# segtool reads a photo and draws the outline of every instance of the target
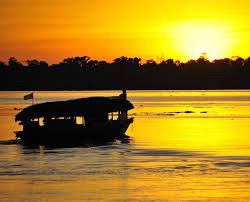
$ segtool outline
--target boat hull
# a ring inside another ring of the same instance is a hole
[[[111,121],[107,123],[96,124],[88,126],[82,126],[68,127],[62,126],[59,128],[47,127],[31,128],[25,129],[16,133],[16,137],[22,140],[26,144],[44,145],[53,144],[96,144],[104,142],[112,141],[116,139],[122,139],[126,137],[125,133],[129,126],[133,122],[133,118],[123,121]]]

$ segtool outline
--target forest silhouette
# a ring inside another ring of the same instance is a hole
[[[115,59],[111,62],[92,60],[88,56],[67,58],[58,64],[48,65],[47,61],[27,60],[25,65],[20,62],[14,57],[9,58],[8,63],[0,62],[0,90],[105,90],[128,89],[149,90],[154,89],[179,90],[191,89],[189,90],[200,89],[250,89],[250,57],[246,59],[239,57],[217,59],[213,61],[209,61],[203,53],[199,59],[186,62],[182,62],[171,59],[163,60],[160,63],[153,60],[148,60],[144,62],[139,58],[120,57]]]

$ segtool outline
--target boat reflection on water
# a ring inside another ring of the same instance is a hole
[[[40,151],[47,150],[61,149],[80,148],[84,149],[100,147],[111,147],[114,145],[123,145],[130,144],[133,139],[133,138],[130,137],[126,135],[123,137],[111,140],[103,140],[105,139],[99,140],[89,140],[76,142],[72,141],[65,142],[61,141],[55,142],[50,141],[48,142],[39,142],[41,143],[35,142],[28,142],[21,139],[20,138],[15,140],[4,141],[0,141],[0,145],[15,145],[17,146],[24,151],[26,150],[32,153],[40,153]]]
[[[16,138],[22,140],[24,144],[29,145],[86,145],[91,144],[98,145],[118,139],[123,141],[129,137],[125,133],[129,126],[133,122],[133,118],[128,118],[128,111],[134,108],[133,104],[128,101],[126,93],[124,89],[123,92],[120,96],[110,97],[92,97],[66,101],[50,102],[29,106],[16,115],[16,121],[21,122],[18,124],[23,125],[23,131],[16,132]]]

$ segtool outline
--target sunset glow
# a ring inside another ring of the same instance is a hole
[[[74,0],[0,0],[0,187],[0,202],[19,201],[43,202],[48,201],[111,201],[218,201],[222,202],[235,201],[250,201],[250,47],[250,0]]]
[[[110,61],[115,58],[124,55],[130,57],[140,57],[144,59],[154,59],[171,58],[183,60],[196,59],[205,51],[210,59],[225,57],[240,56],[245,58],[249,56],[248,47],[250,43],[249,37],[250,33],[249,18],[250,20],[249,2],[243,0],[235,1],[217,1],[213,0],[201,2],[197,0],[185,1],[155,0],[141,1],[124,0],[118,1],[110,0],[84,1],[54,0],[52,4],[50,0],[2,0],[1,5],[0,38],[0,60],[6,61],[9,57],[13,56],[22,61],[32,58],[45,60],[51,63],[58,62],[66,57],[86,55],[96,59],[102,59]]]
[[[224,25],[218,25],[216,22],[192,21],[189,22],[185,22],[181,24],[176,25],[175,34],[176,32],[176,47],[177,51],[181,52],[189,58],[198,58],[202,53],[206,53],[209,59],[214,60],[212,59],[228,57],[233,51],[238,40],[229,35],[229,29],[231,28]]]

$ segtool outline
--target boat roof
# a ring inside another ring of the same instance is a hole
[[[77,99],[73,100],[63,101],[49,102],[33,105],[26,108],[16,115],[16,121],[21,121],[38,118],[45,117],[58,117],[81,116],[97,116],[103,114],[107,114],[107,113],[120,111],[124,112],[134,108],[133,104],[127,100],[119,96],[117,97],[93,97]]]

